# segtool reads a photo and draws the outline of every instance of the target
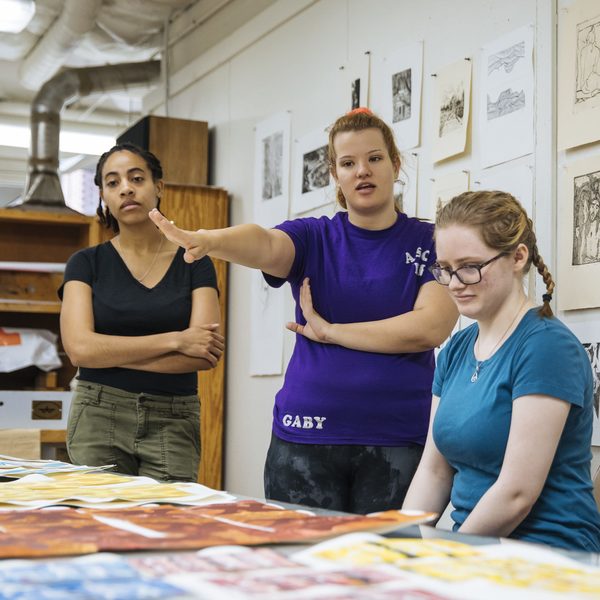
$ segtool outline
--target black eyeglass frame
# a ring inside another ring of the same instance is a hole
[[[429,267],[429,270],[439,285],[449,286],[454,275],[455,275],[461,284],[466,285],[474,285],[480,282],[482,278],[481,269],[500,258],[507,255],[507,252],[503,252],[482,263],[478,264],[466,264],[455,270],[453,270],[448,267],[441,267],[439,264],[435,263]],[[472,282],[465,282],[460,276],[459,271],[466,268],[477,269],[479,276],[479,280]],[[441,282],[436,275],[436,272],[445,272],[449,274],[449,278],[448,283]]]

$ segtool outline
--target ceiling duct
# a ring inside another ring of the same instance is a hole
[[[66,70],[45,83],[34,99],[31,110],[31,145],[26,184],[22,197],[11,206],[30,204],[36,207],[65,209],[64,199],[58,174],[59,156],[60,112],[66,102],[92,94],[118,90],[126,90],[134,86],[149,85],[159,79],[161,71],[159,60],[140,63],[129,63],[99,67],[95,67]]]
[[[74,48],[80,43],[83,36],[95,27],[100,9],[102,4],[102,0],[66,0],[60,15],[25,59],[20,67],[19,74],[22,85],[31,90],[39,89],[43,83],[55,75],[64,64]]]

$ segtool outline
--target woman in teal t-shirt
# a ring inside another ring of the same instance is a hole
[[[469,192],[459,195],[441,209],[436,220],[437,263],[430,268],[437,281],[447,287],[461,314],[478,321],[455,335],[439,355],[433,387],[432,423],[421,462],[406,497],[404,508],[417,508],[442,513],[450,499],[455,530],[466,533],[516,538],[571,549],[600,552],[600,516],[594,500],[590,475],[593,385],[590,362],[579,340],[554,316],[549,305],[555,284],[538,252],[533,226],[522,206],[510,195],[503,192]],[[542,308],[535,308],[523,290],[523,277],[533,263],[546,285]]]

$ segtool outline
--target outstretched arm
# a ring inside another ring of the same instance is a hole
[[[190,231],[180,229],[163,216],[156,208],[149,212],[150,218],[169,240],[185,249],[184,259],[190,263],[206,255],[249,267],[259,269],[273,276],[285,278],[289,273],[295,257],[295,248],[291,239],[286,233],[276,229],[266,229],[254,224],[245,224],[221,229]]]
[[[514,400],[509,436],[501,470],[497,480],[482,497],[460,528],[461,532],[474,534],[507,537],[524,520],[541,494],[557,449],[571,406],[568,402],[553,397],[542,395],[529,395]]]
[[[428,350],[441,344],[450,334],[458,318],[457,309],[444,288],[435,282],[428,282],[421,287],[412,311],[393,317],[376,321],[342,324],[330,323],[323,319],[313,306],[309,279],[305,278],[300,294],[300,305],[307,323],[305,326],[295,323],[288,323],[287,328],[317,342],[336,344],[356,350],[384,353],[395,353],[418,352]]]

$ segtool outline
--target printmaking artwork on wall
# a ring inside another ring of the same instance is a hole
[[[402,160],[400,172],[398,178],[394,183],[394,194],[395,202],[402,212],[406,213],[410,217],[417,217],[417,211],[418,173],[418,155],[413,152],[404,152],[402,155]]]
[[[600,171],[579,175],[573,179],[573,242],[572,265],[580,265],[600,262]]]
[[[306,135],[295,141],[293,194],[292,201],[292,212],[296,214],[305,212],[324,205],[333,201],[334,197],[333,187],[331,181],[327,150],[327,134],[324,128]]]
[[[464,152],[466,147],[470,108],[471,72],[471,60],[464,59],[440,69],[434,75],[434,104],[432,117],[434,125],[433,157],[435,163],[455,155]]]
[[[260,122],[255,126],[254,201],[254,222],[265,227],[270,227],[286,219],[288,215],[289,203],[290,140],[291,121],[290,112],[282,112]]]
[[[479,123],[481,147],[481,166],[485,168],[532,153],[534,144],[533,109],[534,80],[533,57],[533,28],[526,25],[483,46],[480,74],[479,99]]]
[[[464,192],[469,190],[470,179],[470,175],[468,171],[463,170],[440,174],[435,173],[435,177],[432,182],[432,199],[431,197],[429,212],[423,215],[425,217],[434,221],[438,211],[448,202],[454,197]]]
[[[570,148],[600,140],[600,4],[595,0],[577,0],[558,11],[558,69],[557,73],[558,143],[558,150]]]
[[[593,379],[593,399],[594,415],[592,441],[592,445],[600,446],[600,343],[596,342],[592,342],[588,343],[582,343],[589,357],[592,369]]]
[[[600,307],[600,287],[597,283],[600,279],[600,154],[584,159],[572,162],[559,170],[560,182],[560,190],[557,219],[558,229],[557,242],[558,273],[557,280],[560,284],[557,288],[558,306],[560,310],[569,310]]]
[[[418,42],[413,44],[402,46],[390,56],[381,58],[374,63],[373,110],[393,127],[398,146],[402,151],[420,145],[420,122],[422,77],[423,43]]]

